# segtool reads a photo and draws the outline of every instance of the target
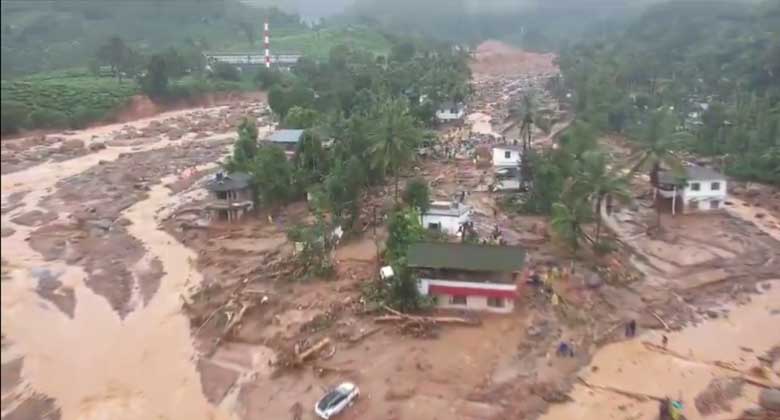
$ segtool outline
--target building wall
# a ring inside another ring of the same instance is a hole
[[[520,165],[521,157],[519,151],[515,150],[506,149],[498,148],[494,148],[492,152],[493,154],[493,165],[500,167],[515,167]],[[509,152],[509,158],[506,158],[506,152]]]
[[[436,307],[444,309],[455,309],[493,312],[494,313],[511,313],[514,309],[514,300],[503,298],[503,307],[496,307],[488,306],[488,298],[481,296],[466,296],[467,301],[466,305],[454,304],[449,303],[452,296],[443,294],[441,295],[435,295],[436,301]]]
[[[686,212],[693,211],[702,211],[717,210],[722,208],[727,197],[727,184],[726,180],[710,180],[706,181],[690,181],[683,191],[682,196]],[[711,186],[713,182],[718,182],[720,186],[719,190],[712,190]],[[718,201],[718,209],[711,208],[711,201]],[[691,184],[698,183],[700,187],[698,191],[693,190]],[[698,203],[698,208],[693,207],[697,205],[692,202]]]
[[[441,231],[449,235],[457,235],[459,229],[461,225],[470,219],[469,211],[458,217],[448,216],[432,215],[426,214],[422,216],[421,224],[422,224],[424,228],[428,229],[430,224],[439,224]]]
[[[436,118],[440,120],[445,121],[455,120],[463,118],[465,112],[461,108],[461,110],[457,112],[453,112],[449,109],[445,110],[436,110]]]
[[[501,298],[504,304],[503,307],[494,307],[488,305],[488,298],[478,294],[466,296],[466,304],[453,304],[451,300],[453,296],[446,294],[436,294],[436,303],[437,307],[448,309],[460,309],[482,311],[488,311],[498,313],[508,313],[513,311],[515,299],[505,297]],[[505,292],[517,292],[517,285],[513,283],[480,283],[421,278],[418,281],[418,291],[423,295],[430,295],[430,286],[434,285],[450,287],[480,289]]]

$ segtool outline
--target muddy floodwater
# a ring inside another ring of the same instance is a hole
[[[578,374],[588,385],[576,385],[571,395],[573,402],[552,406],[542,420],[600,420],[617,419],[656,420],[658,413],[657,403],[652,400],[641,402],[618,393],[622,391],[653,396],[681,399],[685,408],[684,413],[689,420],[709,420],[732,419],[744,409],[755,406],[759,388],[747,385],[742,386],[741,394],[728,402],[731,410],[703,416],[695,406],[694,401],[713,379],[739,377],[739,372],[717,366],[715,362],[724,362],[743,372],[757,365],[757,357],[780,343],[780,279],[767,282],[772,288],[754,297],[751,302],[743,306],[732,307],[727,317],[707,321],[668,335],[668,353],[645,343],[661,344],[661,331],[653,331],[642,334],[635,339],[609,345],[598,351],[589,365]],[[780,384],[776,371],[769,380]]]
[[[177,142],[160,142],[135,148],[116,147],[60,163],[47,163],[2,177],[3,204],[12,193],[25,193],[19,207],[3,215],[2,226],[13,226],[15,233],[2,239],[2,249],[4,280],[2,284],[2,329],[4,338],[3,363],[22,358],[21,384],[15,387],[13,399],[3,399],[3,417],[33,393],[53,398],[62,420],[213,419],[231,419],[231,407],[213,407],[203,395],[188,318],[181,313],[182,300],[190,286],[200,283],[200,276],[192,264],[197,255],[158,228],[159,212],[171,198],[169,189],[163,184],[174,179],[164,179],[148,191],[148,197],[125,210],[122,215],[129,221],[127,231],[147,249],[146,258],[159,260],[164,273],[157,292],[146,305],[121,318],[104,297],[98,295],[85,285],[86,274],[82,268],[56,260],[45,261],[41,254],[32,249],[26,239],[35,228],[12,223],[14,216],[36,209],[42,197],[52,193],[57,182],[85,171],[101,161],[115,161],[121,153],[146,151],[169,146]],[[42,271],[62,284],[53,294],[71,290],[75,305],[72,318],[36,293],[37,279]],[[67,215],[59,214],[60,221],[66,221]]]

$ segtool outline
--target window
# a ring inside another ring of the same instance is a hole
[[[216,195],[217,199],[224,200],[228,199],[227,198],[227,191],[216,191]]]
[[[488,307],[499,308],[503,308],[505,305],[505,301],[503,298],[489,297],[487,299],[487,303]]]
[[[693,191],[700,191],[700,183],[696,182],[690,184],[690,189]]]
[[[720,201],[718,200],[711,200],[710,203],[710,209],[718,209],[720,206]]]
[[[429,223],[428,225],[428,229],[431,230],[435,230],[437,231],[441,229],[441,224],[439,223]]]
[[[511,157],[511,151],[505,151],[504,155],[506,159],[510,159]]]
[[[451,296],[450,299],[450,304],[453,305],[465,305],[467,304],[467,300],[466,296]]]
[[[712,182],[711,185],[711,189],[712,191],[716,191],[720,190],[720,183],[718,182]]]
[[[690,201],[688,204],[688,209],[693,210],[698,210],[699,208],[699,203],[696,201]]]

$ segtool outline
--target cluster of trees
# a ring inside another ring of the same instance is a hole
[[[199,0],[155,1],[134,1],[92,0],[71,2],[38,2],[2,1],[2,78],[67,68],[85,67],[101,44],[109,37],[117,34],[145,56],[157,53],[170,46],[182,49],[194,43],[208,49],[222,49],[244,43],[250,47],[261,43],[263,21],[267,17],[275,31],[306,31],[307,27],[296,14],[285,13],[275,8],[261,8],[236,0],[205,1]]]
[[[306,194],[321,196],[325,211],[334,218],[334,222],[349,231],[359,215],[359,199],[365,188],[393,180],[395,201],[400,202],[399,175],[413,160],[418,145],[426,134],[425,127],[433,122],[433,112],[423,111],[437,100],[462,99],[468,92],[468,69],[465,56],[454,53],[449,49],[418,52],[408,45],[401,45],[387,59],[340,46],[333,49],[327,62],[320,63],[303,58],[289,75],[261,69],[256,77],[257,82],[269,88],[269,105],[279,117],[285,127],[305,130],[293,160],[286,160],[282,151],[276,148],[256,146],[257,131],[248,121],[239,128],[239,137],[233,155],[227,164],[228,169],[249,172],[254,176],[258,196],[262,204],[274,205],[299,198]],[[442,74],[453,75],[452,80],[445,80]]]
[[[90,66],[95,75],[100,75],[107,71],[117,79],[120,84],[124,78],[137,79],[141,90],[153,99],[168,99],[191,95],[193,93],[179,86],[174,89],[169,82],[189,75],[195,78],[202,78],[206,76],[216,80],[231,82],[237,82],[241,80],[241,73],[235,66],[225,63],[214,63],[207,65],[203,52],[202,46],[192,43],[178,49],[173,47],[147,57],[139,53],[127,45],[121,37],[114,36],[98,48],[95,59]]]
[[[559,61],[565,85],[574,91],[573,104],[579,118],[599,129],[623,133],[639,138],[659,108],[672,109],[677,130],[691,133],[690,140],[675,146],[700,154],[720,157],[727,173],[742,179],[780,183],[780,3],[771,0],[752,6],[730,2],[704,2],[692,0],[666,3],[652,7],[625,31],[572,47],[562,52]]]
[[[398,0],[390,2],[379,0],[357,0],[346,15],[363,22],[369,22],[375,25],[382,25],[394,31],[464,43],[475,43],[487,39],[504,39],[528,49],[550,51],[556,50],[567,43],[581,38],[582,34],[589,30],[602,31],[620,25],[615,21],[636,13],[649,2],[662,0],[636,0],[627,2],[623,0],[556,0],[552,1],[520,0],[508,2],[503,0],[481,0],[477,2],[466,0]]]

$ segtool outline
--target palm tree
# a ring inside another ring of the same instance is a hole
[[[641,134],[636,144],[639,149],[629,160],[631,168],[628,174],[632,176],[640,171],[649,170],[649,177],[654,190],[654,199],[657,194],[659,174],[663,167],[670,169],[672,173],[681,178],[684,174],[684,168],[681,160],[676,153],[682,142],[693,139],[692,135],[686,132],[675,130],[674,121],[666,109],[659,109],[652,114],[645,129]],[[660,228],[661,221],[660,212],[660,206],[656,204],[657,218],[657,224]]]
[[[384,178],[389,171],[394,174],[395,192],[395,201],[398,202],[398,188],[400,169],[402,165],[410,159],[416,146],[422,137],[421,131],[416,127],[414,118],[410,115],[408,105],[402,99],[387,99],[379,106],[374,116],[374,127],[370,130],[369,138],[373,144],[370,150],[372,158],[372,167],[380,171]]]
[[[554,232],[570,246],[576,254],[582,239],[592,241],[581,227],[592,219],[592,210],[585,200],[570,199],[563,202],[557,202],[552,205],[552,211],[550,224]]]
[[[594,209],[596,216],[596,223],[595,243],[599,243],[602,221],[601,208],[605,198],[610,196],[624,202],[630,200],[629,179],[625,176],[621,175],[618,171],[610,169],[606,155],[599,151],[589,151],[582,154],[581,171],[578,177],[574,182],[573,188],[588,198],[595,204]]]

